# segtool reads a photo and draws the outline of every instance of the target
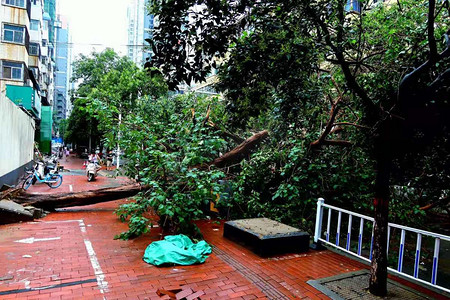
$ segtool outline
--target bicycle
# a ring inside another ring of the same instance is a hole
[[[51,188],[57,188],[61,185],[63,180],[62,176],[58,174],[50,173],[46,174],[44,178],[42,180],[36,168],[35,167],[31,174],[27,177],[26,178],[22,185],[22,189],[26,190],[33,184],[37,181],[42,182],[40,183],[45,183]]]

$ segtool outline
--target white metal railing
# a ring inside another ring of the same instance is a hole
[[[372,258],[373,234],[373,228],[374,218],[343,209],[333,206],[325,204],[323,198],[319,198],[317,204],[317,209],[314,239],[314,243],[322,242],[325,244],[332,246],[357,257],[365,261],[370,262]],[[404,276],[413,280],[449,293],[450,289],[437,284],[438,267],[440,243],[441,240],[450,241],[450,236],[435,233],[392,223],[388,223],[387,251],[389,254],[389,245],[391,228],[396,228],[401,230],[397,269],[387,267],[390,272]],[[419,271],[422,243],[422,236],[428,236],[435,239],[432,265],[431,282],[419,278]],[[417,234],[413,276],[403,272],[403,263],[405,239],[405,235],[407,231]],[[364,222],[372,222],[372,231],[369,258],[365,257],[361,254],[363,239]],[[353,218],[359,218],[359,225],[358,244],[356,252],[351,251],[350,242],[351,242],[352,222],[357,221]],[[343,214],[348,215],[348,224],[346,236],[346,244],[345,248],[340,246],[341,226]],[[330,242],[330,227],[332,211],[335,211],[338,215],[335,243]],[[324,213],[324,208],[328,208],[327,221],[327,227],[324,233],[324,238],[321,237],[322,231],[322,224]]]

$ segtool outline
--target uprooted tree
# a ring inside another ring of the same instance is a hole
[[[232,121],[239,126],[245,126],[248,119],[264,113],[267,107],[274,107],[268,100],[275,94],[280,113],[286,120],[304,107],[322,105],[324,110],[329,110],[329,120],[317,139],[310,144],[311,148],[320,149],[326,146],[353,146],[353,141],[339,138],[349,128],[358,128],[363,136],[361,147],[376,161],[373,204],[375,211],[374,244],[370,284],[370,291],[375,295],[386,296],[387,270],[386,243],[391,180],[403,181],[432,161],[431,157],[448,155],[448,125],[450,76],[449,61],[450,49],[448,21],[449,1],[424,1],[400,1],[386,5],[372,1],[361,1],[361,12],[356,12],[342,0],[317,1],[212,1],[192,0],[188,1],[152,1],[151,12],[160,19],[152,40],[154,57],[150,65],[158,66],[169,80],[169,86],[173,88],[179,83],[203,80],[212,68],[224,58],[228,59],[219,73],[222,80],[218,85],[226,94]],[[449,173],[444,168],[434,173]],[[412,167],[410,161],[421,163]],[[442,186],[435,189],[442,193]]]
[[[7,199],[11,200],[19,204],[27,205],[52,211],[57,208],[92,205],[93,204],[112,201],[132,197],[141,192],[146,191],[152,187],[136,183],[132,183],[114,187],[109,187],[100,189],[77,192],[73,192],[52,194],[40,194],[28,193],[21,188],[11,189],[0,194],[0,200]],[[223,155],[203,164],[189,167],[192,169],[207,169],[212,167],[225,168],[237,164],[242,160],[250,155],[251,153],[264,139],[268,135],[268,131],[262,131],[250,137],[233,149]]]
[[[219,98],[207,98],[188,95],[168,96],[165,80],[156,69],[141,70],[126,58],[121,58],[110,49],[98,54],[94,53],[89,57],[83,57],[75,63],[75,79],[82,80],[75,94],[80,95],[84,104],[82,109],[95,119],[102,134],[102,143],[109,148],[120,147],[125,153],[127,164],[124,171],[130,178],[134,178],[146,188],[135,198],[136,202],[123,205],[116,212],[123,221],[128,221],[130,230],[119,235],[120,239],[137,236],[147,231],[150,221],[147,214],[152,210],[159,215],[161,224],[165,229],[194,234],[196,230],[191,221],[202,216],[210,200],[214,200],[223,188],[222,180],[230,165],[237,164],[249,155],[254,148],[267,136],[267,132],[258,133],[245,139],[224,129],[222,124],[227,120]],[[73,201],[85,203],[99,200],[95,193],[79,194],[80,199],[76,200],[76,195],[67,195],[59,201],[44,202],[48,205],[70,205]],[[100,191],[107,193],[109,199],[113,199],[117,193],[113,191]],[[130,186],[126,190],[131,193],[136,192],[136,187]]]

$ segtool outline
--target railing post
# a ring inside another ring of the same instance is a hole
[[[317,202],[316,222],[315,227],[314,242],[317,243],[319,238],[320,238],[322,224],[323,210],[322,204],[323,205],[325,200],[323,198],[319,198]]]
[[[328,208],[328,212],[327,225],[326,237],[326,241],[329,242],[330,234],[328,233],[330,233],[331,217],[331,210],[332,212],[331,208]]]
[[[439,238],[435,238],[435,243],[433,259],[432,272],[432,278],[431,283],[436,286],[437,278],[438,263],[439,257],[440,244],[440,240]]]
[[[397,270],[398,272],[402,272],[403,264],[404,244],[405,246],[405,230],[403,229],[402,228],[401,235],[399,250],[398,266]]]
[[[364,224],[364,220],[361,216],[360,223],[360,225],[358,241],[358,250],[357,254],[360,256],[361,256],[362,244],[363,229]]]
[[[420,261],[420,257],[422,238],[422,236],[419,232],[417,235],[416,252],[415,256],[414,273],[414,278],[418,278],[419,272]]]
[[[353,215],[349,214],[348,225],[347,237],[346,246],[346,250],[349,251],[350,249],[351,230],[352,228],[352,216]]]
[[[342,211],[339,211],[338,214],[338,222],[336,234],[336,246],[339,246],[340,238],[340,231],[342,216]]]

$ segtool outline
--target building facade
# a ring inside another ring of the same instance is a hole
[[[62,15],[58,15],[56,25],[56,60],[55,79],[54,100],[53,107],[55,114],[55,122],[59,122],[63,119],[67,118],[68,103],[70,102],[69,95],[69,84],[71,64],[71,54],[69,50],[69,27],[67,22]]]
[[[1,25],[2,34],[1,36],[0,59],[0,89],[2,97],[6,97],[6,88],[10,85],[22,86],[27,85],[32,85],[29,70],[30,25],[31,9],[31,1],[19,0],[2,0],[0,7]]]
[[[52,107],[54,94],[55,56],[54,37],[55,29],[54,18],[56,5],[55,0],[0,0],[0,25],[2,31],[0,45],[0,133],[1,140],[0,155],[0,187],[4,184],[14,185],[22,174],[24,167],[32,163],[35,144],[39,146],[41,152],[51,152],[51,145],[53,117]]]
[[[146,39],[151,39],[152,35],[151,31],[154,26],[154,16],[148,14],[147,7],[148,0],[131,0],[128,6],[127,14],[128,26],[128,35],[127,56],[139,66],[143,66],[147,59],[151,59],[152,54]]]
[[[14,184],[20,174],[22,168],[30,163],[33,158],[33,146],[35,138],[36,124],[40,122],[41,104],[38,84],[30,67],[36,63],[33,54],[33,44],[30,50],[30,36],[31,0],[2,0],[0,7],[1,32],[0,51],[0,139],[1,143],[0,152],[0,187],[4,184]]]

